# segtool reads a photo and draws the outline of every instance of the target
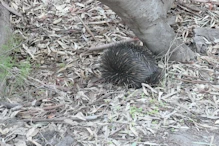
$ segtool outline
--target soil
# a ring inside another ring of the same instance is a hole
[[[11,75],[5,79],[5,92],[0,94],[0,145],[7,146],[20,146],[47,145],[68,146],[73,145],[80,146],[84,145],[89,146],[124,146],[128,145],[149,146],[217,146],[219,142],[218,131],[219,116],[218,112],[219,102],[219,87],[218,44],[217,40],[211,40],[207,43],[206,56],[199,56],[194,62],[184,63],[169,63],[164,60],[159,60],[158,65],[165,70],[164,79],[155,87],[145,84],[139,89],[132,89],[121,86],[117,86],[103,82],[100,76],[99,66],[102,50],[90,51],[91,48],[132,38],[134,35],[115,13],[98,1],[90,0],[69,0],[65,1],[57,0],[49,1],[11,0],[8,4],[14,11],[10,15],[10,20],[14,29],[13,33],[22,37],[22,45],[17,46],[19,51],[11,52],[16,58],[18,62],[30,62],[32,71],[20,82],[16,82],[16,78],[21,77],[21,72],[16,66],[12,68]],[[185,5],[176,5],[170,10],[178,18],[173,26],[176,32],[190,46],[193,42],[193,27],[217,27],[219,6],[212,4],[214,9],[210,8],[209,4],[190,2],[192,8]],[[4,31],[0,27],[0,34]]]

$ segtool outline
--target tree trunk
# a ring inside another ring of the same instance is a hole
[[[12,34],[12,29],[11,29],[9,13],[7,9],[5,9],[0,3],[0,57],[4,59],[5,55],[6,56],[10,54],[6,52],[9,51],[5,49],[4,46],[5,45],[7,46],[8,41]],[[4,90],[5,80],[0,78],[0,94],[3,93]],[[1,62],[1,58],[0,61],[0,74],[4,74],[4,69],[2,69]]]
[[[10,21],[9,17],[10,19],[9,15],[9,11],[6,9],[0,4],[0,51],[2,51],[2,47],[8,40],[10,36],[11,38],[11,33],[12,33],[10,24],[9,19]],[[2,53],[4,53],[3,51]]]
[[[167,12],[170,8],[174,0],[98,0],[100,1],[108,6],[119,16],[123,19],[123,20],[130,28],[135,34],[144,44],[148,48],[156,55],[165,55],[170,49],[170,56],[171,54],[170,60],[179,61],[188,61],[194,58],[195,56],[194,52],[184,44],[183,44],[181,40],[175,40],[176,35],[173,30],[169,25],[167,21]]]

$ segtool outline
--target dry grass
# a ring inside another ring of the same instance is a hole
[[[23,85],[19,86],[7,85],[7,96],[1,97],[1,101],[5,101],[0,108],[0,136],[2,141],[9,144],[44,145],[49,143],[52,145],[68,141],[74,145],[147,145],[159,145],[159,136],[165,139],[169,131],[176,131],[193,127],[197,129],[218,129],[219,117],[218,111],[219,101],[219,66],[218,64],[219,60],[217,55],[218,49],[213,42],[209,44],[208,56],[199,56],[197,61],[187,64],[182,64],[178,63],[165,65],[162,61],[158,62],[160,66],[167,67],[167,72],[164,79],[158,87],[151,87],[143,83],[143,88],[137,90],[114,86],[110,84],[104,84],[100,78],[99,62],[101,51],[91,52],[88,50],[93,47],[130,38],[134,36],[133,34],[111,10],[96,0],[67,0],[63,2],[60,0],[53,0],[54,2],[47,0],[38,1],[32,0],[11,0],[9,5],[18,12],[22,14],[22,18],[16,15],[11,15],[11,20],[14,27],[14,33],[20,35],[26,40],[20,48],[20,61],[23,61],[26,57],[31,57],[32,72]],[[196,27],[217,27],[219,24],[219,7],[211,10],[203,4],[194,4],[199,11],[195,11],[185,6],[177,7],[173,10],[177,16],[177,33],[183,38],[186,43],[191,44],[192,40],[192,29]],[[70,137],[67,140],[63,138]]]

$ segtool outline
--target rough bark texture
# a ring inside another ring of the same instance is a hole
[[[11,34],[11,28],[9,20],[9,13],[7,9],[5,9],[0,3],[0,50],[1,52],[2,45],[6,43]]]
[[[156,55],[163,55],[168,52],[168,51],[171,46],[171,51],[175,50],[174,51],[170,59],[177,61],[188,61],[194,58],[194,53],[184,44],[179,40],[175,40],[176,35],[173,30],[169,25],[167,21],[167,12],[171,6],[174,0],[98,0],[100,1],[108,6],[122,18],[125,23],[126,23],[139,39],[143,41],[144,45],[152,51]]]
[[[3,45],[4,45],[9,42],[8,41],[11,36],[12,31],[11,28],[10,21],[9,21],[10,19],[8,10],[6,9],[0,4],[0,58],[2,54],[2,56],[8,55],[4,50]],[[3,84],[4,86],[4,82],[1,79],[0,82],[0,92],[1,94],[3,89],[4,91]],[[0,75],[3,71],[4,72],[0,66]],[[0,63],[1,65],[1,61]]]

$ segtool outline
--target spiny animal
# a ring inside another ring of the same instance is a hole
[[[113,46],[107,49],[101,58],[102,60],[101,66],[102,70],[102,77],[108,82],[119,85],[125,85],[129,87],[137,88],[141,88],[141,83],[147,83],[154,84],[159,80],[161,72],[161,69],[156,65],[155,61],[151,56],[142,46],[138,46],[128,43],[124,44],[121,44]]]

